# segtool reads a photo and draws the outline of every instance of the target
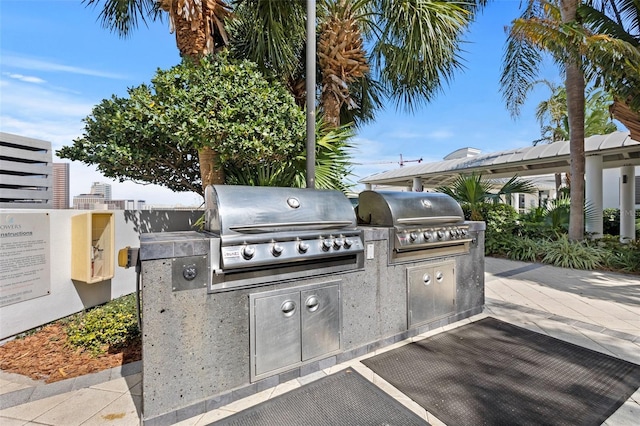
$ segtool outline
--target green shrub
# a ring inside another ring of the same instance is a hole
[[[593,245],[587,243],[570,241],[566,235],[562,235],[558,240],[545,242],[541,248],[541,250],[544,254],[542,258],[542,262],[565,268],[582,269],[590,270],[595,269],[602,265],[605,256],[602,249]]]
[[[104,352],[106,346],[118,347],[139,336],[140,332],[137,323],[135,295],[131,294],[112,301],[104,305],[93,308],[70,319],[67,325],[67,331],[69,343],[74,346],[83,348],[96,355]]]
[[[513,244],[508,253],[508,257],[513,260],[532,262],[538,261],[541,256],[542,256],[540,248],[544,243],[540,240],[533,239],[528,237],[523,237],[521,238],[513,238]]]
[[[626,244],[620,243],[618,237],[610,236],[606,236],[596,242],[605,254],[603,260],[603,264],[606,268],[611,270],[629,273],[636,273],[640,272],[640,239]]]

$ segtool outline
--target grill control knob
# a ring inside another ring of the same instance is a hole
[[[255,254],[255,248],[250,246],[246,246],[244,247],[243,247],[241,252],[243,257],[248,260],[252,258]]]
[[[445,232],[441,230],[437,231],[437,238],[440,240],[444,239],[445,235]]]
[[[462,229],[461,232],[462,236],[467,236],[468,232],[467,229]]]
[[[325,252],[326,251],[330,250],[333,245],[333,243],[331,239],[324,239],[322,243],[322,248]]]
[[[310,246],[306,243],[301,241],[301,242],[298,243],[298,251],[301,253],[306,253],[308,250]]]
[[[353,241],[349,239],[345,239],[344,242],[344,248],[347,249],[348,249],[353,245]]]
[[[427,242],[431,241],[432,238],[432,234],[429,232],[424,232],[423,236],[424,236],[425,241]]]
[[[411,232],[409,235],[409,238],[411,242],[415,242],[417,240],[418,236],[415,232]]]
[[[338,238],[334,240],[334,242],[333,247],[337,250],[338,250],[343,247],[344,243],[344,240],[340,238]]]
[[[272,246],[271,251],[274,257],[275,255],[276,257],[281,255],[283,251],[283,247],[280,245],[276,243]]]
[[[449,231],[450,237],[453,239],[455,239],[456,235],[456,231],[452,229],[452,230]]]

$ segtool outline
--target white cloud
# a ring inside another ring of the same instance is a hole
[[[439,140],[450,139],[454,137],[454,133],[449,130],[445,129],[438,129],[440,130],[435,130],[428,133],[424,136],[428,139],[435,139]]]
[[[39,59],[28,58],[17,55],[9,54],[3,54],[3,67],[7,68],[10,67],[35,71],[54,72],[77,74],[95,77],[114,79],[127,79],[127,76],[120,74],[107,72],[100,70],[96,70],[74,66],[66,65]]]
[[[29,83],[40,84],[46,83],[46,81],[38,77],[32,76],[26,76],[21,74],[11,73],[2,73],[12,79],[14,79],[19,80],[23,82]]]

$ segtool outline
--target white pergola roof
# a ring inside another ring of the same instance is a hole
[[[515,176],[536,176],[570,171],[569,140],[553,143],[483,154],[475,156],[402,167],[363,178],[360,183],[375,185],[412,186],[413,178],[420,178],[426,188],[449,184],[461,174],[480,173],[489,178],[509,178]],[[610,134],[593,136],[585,139],[585,156],[600,155],[603,159],[603,168],[612,168],[627,165],[640,165],[640,142],[631,139],[628,132],[615,132]]]

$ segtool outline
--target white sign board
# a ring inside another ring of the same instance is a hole
[[[0,307],[50,294],[50,217],[48,213],[0,213]]]

